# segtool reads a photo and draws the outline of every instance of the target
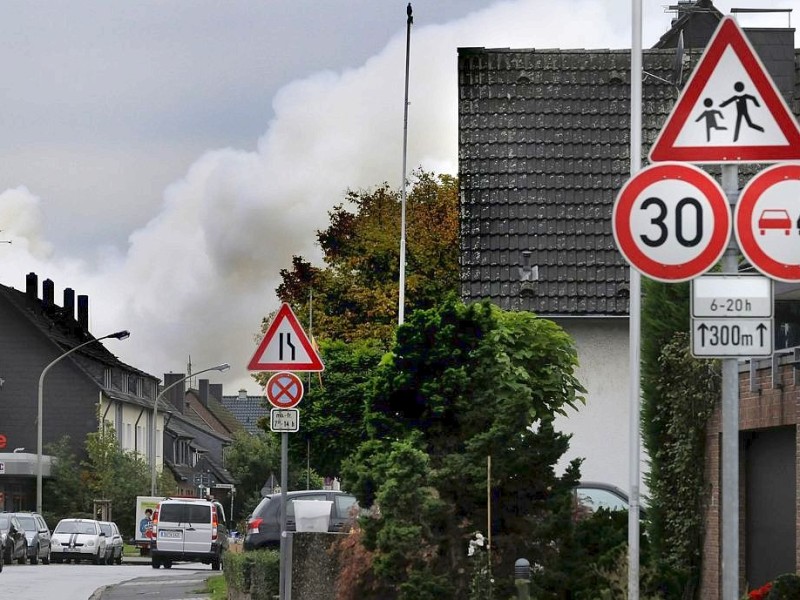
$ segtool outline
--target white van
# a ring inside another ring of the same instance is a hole
[[[212,570],[220,570],[223,562],[223,555],[228,545],[228,538],[223,507],[218,501],[189,498],[167,498],[160,501],[153,515],[153,525],[154,544],[151,549],[151,564],[153,568],[165,567],[170,569],[174,561],[200,562],[211,565]]]

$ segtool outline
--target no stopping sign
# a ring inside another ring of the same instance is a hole
[[[267,398],[271,404],[277,408],[291,408],[295,406],[299,403],[303,396],[304,389],[301,380],[297,376],[290,372],[280,372],[273,375],[268,381],[265,389]]]

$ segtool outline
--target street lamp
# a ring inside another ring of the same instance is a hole
[[[174,382],[159,393],[154,403],[153,417],[151,431],[151,444],[152,448],[151,459],[151,496],[155,496],[157,491],[157,480],[156,459],[157,443],[156,439],[157,431],[157,407],[160,400],[169,390],[181,383],[197,375],[211,371],[218,371],[222,372],[226,371],[231,367],[227,362],[219,365],[196,372],[192,373],[181,379]]]
[[[78,345],[72,348],[59,356],[45,367],[40,376],[38,386],[37,436],[37,467],[36,490],[36,512],[41,514],[42,510],[42,456],[43,434],[43,385],[45,376],[48,371],[52,367],[62,359],[87,345],[106,339],[112,338],[122,340],[127,339],[130,335],[129,331],[123,330],[98,338],[94,338]]]

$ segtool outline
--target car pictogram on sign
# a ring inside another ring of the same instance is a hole
[[[764,209],[758,220],[758,226],[761,235],[765,235],[766,230],[784,230],[785,235],[789,235],[792,227],[791,219],[787,211],[782,209]]]

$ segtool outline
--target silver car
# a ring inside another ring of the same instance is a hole
[[[115,563],[119,566],[122,562],[123,546],[123,540],[116,523],[108,521],[100,521],[99,524],[106,538],[106,563],[109,564]]]
[[[43,564],[50,564],[51,542],[51,532],[44,519],[40,514],[31,512],[19,512],[14,513],[24,530],[27,541],[27,557],[30,564],[37,564],[40,559]]]

